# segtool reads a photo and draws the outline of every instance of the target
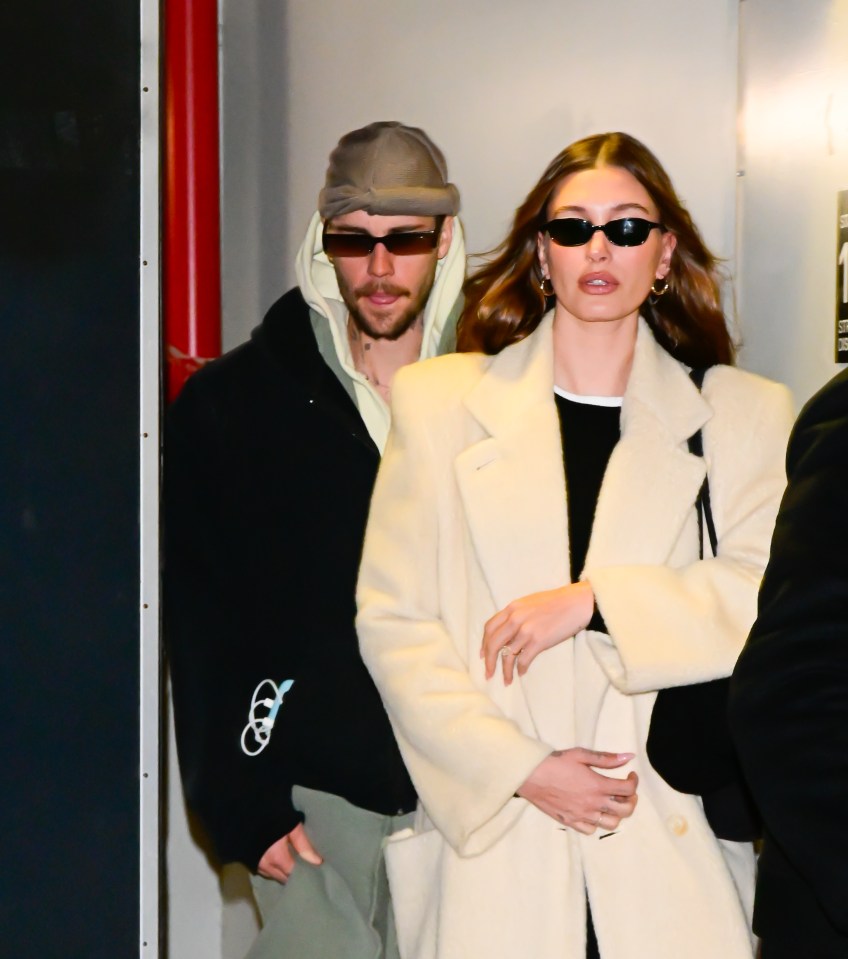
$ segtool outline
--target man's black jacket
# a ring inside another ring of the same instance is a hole
[[[290,803],[293,783],[337,794],[356,805],[386,815],[414,808],[414,795],[378,694],[360,658],[354,626],[356,578],[371,492],[380,457],[351,398],[319,354],[305,301],[295,288],[275,303],[249,342],[195,373],[167,414],[164,456],[164,630],[173,690],[178,753],[186,798],[222,862],[241,861],[254,870],[263,852],[301,819]],[[295,681],[279,712],[266,749],[251,758],[240,746],[255,688],[264,679]]]

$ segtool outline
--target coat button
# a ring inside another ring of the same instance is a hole
[[[688,822],[683,816],[677,815],[672,815],[667,818],[666,823],[670,831],[677,836],[683,836],[688,830]]]

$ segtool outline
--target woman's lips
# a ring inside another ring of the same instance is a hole
[[[615,291],[619,285],[617,280],[611,274],[604,272],[593,272],[581,276],[579,280],[579,286],[582,291],[591,295],[603,295],[611,293]]]

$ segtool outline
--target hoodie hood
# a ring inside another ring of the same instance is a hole
[[[327,321],[337,357],[342,368],[351,378],[360,412],[372,437],[382,452],[389,427],[389,410],[381,396],[354,367],[347,332],[348,311],[339,290],[334,269],[323,250],[321,239],[323,222],[317,211],[313,216],[296,259],[296,275],[299,288],[310,309]],[[446,256],[437,262],[434,284],[424,310],[422,346],[419,359],[429,358],[438,354],[447,323],[460,296],[465,276],[466,260],[463,230],[459,219],[455,217],[452,241]]]

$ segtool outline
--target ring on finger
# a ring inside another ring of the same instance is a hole
[[[516,657],[520,655],[521,649],[516,651],[507,645],[506,645],[501,648],[500,653],[501,657],[506,657],[507,655],[511,655]]]

